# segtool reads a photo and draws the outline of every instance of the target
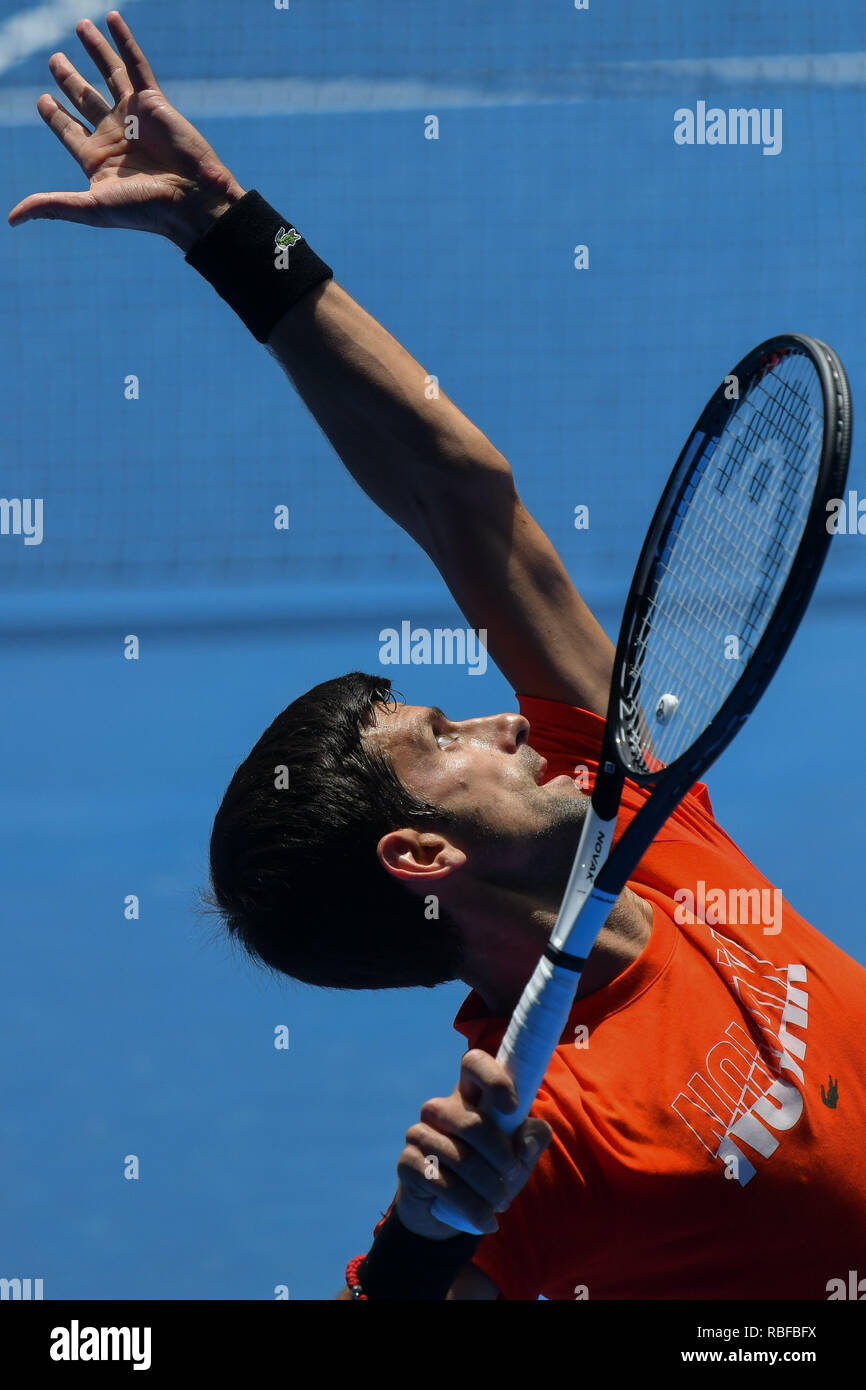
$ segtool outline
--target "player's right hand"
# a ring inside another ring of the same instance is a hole
[[[41,95],[36,109],[82,169],[91,187],[86,191],[34,193],[20,201],[7,216],[12,227],[36,218],[60,219],[93,226],[130,228],[164,235],[187,251],[219,213],[243,196],[244,191],[199,132],[166,100],[146,59],[118,11],[111,11],[106,19],[118,52],[89,20],[81,20],[75,28],[82,45],[102,75],[114,103],[113,107],[90,85],[63,53],[55,53],[48,62],[52,75],[77,116],[73,116],[50,94]]]
[[[498,1230],[497,1213],[503,1212],[527,1182],[537,1160],[553,1138],[550,1124],[530,1115],[512,1135],[503,1134],[489,1114],[493,1108],[507,1114],[517,1107],[517,1094],[506,1069],[484,1050],[472,1049],[462,1057],[458,1085],[449,1097],[429,1099],[421,1109],[419,1122],[410,1128],[397,1167],[399,1186],[396,1199],[397,1213],[403,1225],[417,1234],[432,1239],[448,1239],[457,1229],[438,1220],[430,1211],[437,1196],[442,1196],[484,1234]],[[536,1146],[527,1152],[527,1141]]]

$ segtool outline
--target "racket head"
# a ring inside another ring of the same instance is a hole
[[[682,793],[678,782],[693,783],[721,751],[757,703],[784,655],[813,591],[832,536],[827,525],[827,502],[843,495],[850,451],[852,419],[849,383],[839,358],[824,342],[798,333],[768,338],[745,356],[716,389],[686,442],[660,500],[634,573],[617,645],[603,756],[607,768],[640,783],[654,783],[664,771],[672,799]]]

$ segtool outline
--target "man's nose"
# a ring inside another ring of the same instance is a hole
[[[493,716],[486,722],[493,741],[500,747],[508,751],[513,751],[527,741],[530,727],[529,722],[525,717],[518,713],[505,713]]]

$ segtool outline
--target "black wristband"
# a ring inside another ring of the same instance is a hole
[[[275,325],[289,308],[316,285],[333,276],[333,271],[311,249],[293,226],[262,198],[256,190],[250,190],[219,217],[185,255],[185,261],[202,274],[237,314],[260,343],[265,343]]]
[[[363,1291],[370,1300],[443,1300],[461,1269],[472,1259],[481,1237],[470,1234],[462,1234],[440,1241],[431,1240],[409,1231],[399,1219],[395,1206],[391,1210],[376,1236],[372,1248],[358,1269],[358,1277]]]

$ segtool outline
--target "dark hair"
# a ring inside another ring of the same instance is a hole
[[[386,754],[363,743],[361,730],[373,723],[375,703],[394,701],[389,679],[355,672],[321,683],[294,701],[275,719],[234,774],[216,816],[210,842],[211,904],[218,909],[228,931],[256,961],[307,983],[345,990],[435,985],[459,977],[464,958],[457,923],[440,907],[438,920],[427,920],[424,898],[409,891],[383,868],[376,854],[377,842],[388,831],[408,826],[442,829],[454,826],[453,816],[411,795],[398,778]]]

